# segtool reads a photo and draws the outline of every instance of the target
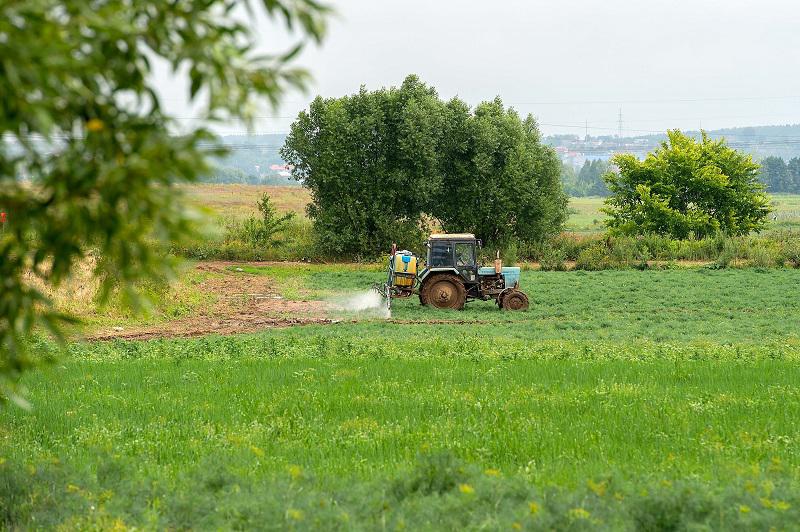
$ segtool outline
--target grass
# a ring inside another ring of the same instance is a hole
[[[305,206],[310,202],[310,195],[305,188],[298,186],[277,186],[221,184],[197,184],[183,187],[187,197],[194,206],[209,208],[216,215],[223,219],[228,218],[244,218],[248,216],[258,214],[256,204],[264,192],[269,193],[271,200],[278,211],[282,213],[288,212],[305,213]]]
[[[196,205],[209,208],[220,218],[241,218],[256,214],[256,203],[264,192],[268,192],[279,212],[295,212],[304,216],[306,206],[310,201],[310,196],[307,190],[301,187],[282,186],[232,185],[203,185],[186,186],[187,197]],[[599,211],[603,205],[604,197],[590,197],[578,198],[572,197],[569,202],[570,215],[565,228],[568,233],[596,233],[605,231],[603,223],[605,215]],[[768,231],[800,231],[800,195],[790,194],[770,194],[771,201],[774,211],[775,220],[770,220]]]
[[[488,303],[470,303],[465,311],[442,313],[419,307],[416,299],[396,302],[392,322],[366,317],[332,326],[308,326],[233,337],[77,344],[55,365],[24,377],[33,411],[0,410],[0,526],[15,528],[251,528],[342,529],[539,528],[572,529],[792,528],[800,518],[800,395],[799,302],[790,288],[800,280],[798,270],[678,270],[663,271],[523,272],[522,285],[535,303],[528,313],[503,313]],[[383,275],[372,266],[286,265],[252,269],[283,283],[291,280],[298,297],[321,297],[342,290],[356,290]]]
[[[583,233],[597,233],[605,231],[603,223],[605,216],[600,210],[603,206],[604,198],[600,197],[586,197],[584,198],[570,198],[569,205],[570,215],[565,228],[566,232]],[[800,195],[794,194],[770,194],[771,202],[774,211],[766,229],[767,232],[788,231],[800,231]]]
[[[531,299],[531,310],[517,314],[499,311],[493,302],[476,301],[468,303],[466,311],[446,311],[420,306],[417,297],[393,302],[393,319],[405,321],[451,320],[455,322],[474,322],[482,333],[504,338],[517,338],[531,341],[569,339],[625,341],[635,340],[668,341],[707,341],[731,343],[762,342],[765,337],[797,342],[800,337],[796,325],[800,320],[800,301],[786,289],[800,281],[800,270],[759,269],[713,270],[702,268],[638,271],[560,272],[522,271],[521,285]],[[345,267],[326,265],[271,265],[244,267],[245,271],[268,276],[276,281],[276,286],[288,288],[284,295],[296,299],[322,299],[368,288],[373,282],[382,280],[384,275],[377,265],[350,265]],[[393,336],[406,334],[402,330],[392,331]]]
[[[99,305],[100,281],[92,275],[95,265],[95,259],[90,255],[80,262],[70,278],[57,288],[46,285],[33,275],[29,273],[26,280],[45,294],[52,302],[57,311],[80,317],[88,327],[113,326],[148,325],[190,315],[199,308],[214,303],[216,295],[203,291],[202,284],[214,274],[195,270],[190,262],[178,268],[176,281],[149,281],[140,283],[137,288],[138,292],[144,296],[141,302],[145,307],[142,312],[137,313],[116,291],[112,291],[107,302],[103,305]]]
[[[776,485],[795,486],[799,456],[793,443],[800,435],[794,421],[798,415],[796,358],[743,357],[739,360],[639,358],[623,351],[598,361],[575,354],[553,359],[522,352],[515,359],[496,353],[405,354],[413,345],[404,340],[377,350],[344,326],[335,340],[314,341],[313,331],[227,340],[169,342],[144,350],[124,344],[80,351],[72,363],[28,380],[36,411],[3,420],[15,443],[3,442],[3,456],[21,469],[30,501],[52,501],[56,507],[26,505],[27,518],[66,520],[78,509],[91,516],[91,505],[130,525],[168,527],[232,526],[243,508],[253,513],[272,489],[280,494],[294,479],[296,486],[266,514],[277,523],[291,524],[292,509],[309,519],[323,512],[319,504],[335,504],[367,525],[378,523],[373,511],[386,503],[389,522],[415,521],[415,507],[438,506],[443,501],[434,493],[415,493],[409,508],[395,494],[397,479],[413,483],[418,457],[441,456],[457,470],[453,483],[429,465],[420,473],[445,485],[435,490],[459,500],[478,491],[524,488],[523,498],[496,517],[509,523],[530,517],[529,501],[538,501],[565,519],[573,508],[586,508],[591,516],[618,497],[635,498],[645,486],[693,480],[710,492],[734,485],[738,502],[764,511],[763,498],[788,505],[785,511],[771,510],[776,519],[796,517],[796,492],[774,493]],[[551,495],[553,509],[542,503],[543,494],[553,488],[562,492]],[[378,491],[361,502],[357,496],[367,485]],[[586,502],[589,486],[604,493]],[[181,505],[192,504],[196,511],[182,516]],[[315,494],[309,501],[295,493],[305,489]],[[486,470],[501,477],[486,481]],[[601,523],[616,516],[600,513]],[[204,508],[205,497],[217,502]]]
[[[600,212],[603,205],[604,198],[600,197],[570,197],[568,208],[570,214],[565,227],[566,232],[579,233],[595,233],[604,231],[606,226],[602,225],[606,215]]]

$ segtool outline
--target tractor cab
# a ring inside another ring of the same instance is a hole
[[[450,270],[462,277],[465,283],[471,283],[477,280],[478,267],[477,260],[477,249],[480,245],[480,241],[476,239],[474,235],[465,233],[461,234],[432,234],[427,243],[428,251],[426,265],[426,270]]]

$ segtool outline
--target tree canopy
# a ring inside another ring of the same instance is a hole
[[[603,210],[608,216],[606,223],[613,232],[624,234],[658,233],[681,238],[705,236],[721,232],[738,236],[762,229],[770,211],[768,198],[759,179],[759,165],[750,157],[727,146],[724,140],[713,141],[704,132],[699,142],[676,130],[668,132],[668,139],[642,162],[629,153],[614,156],[613,161],[619,172],[609,172],[605,176],[611,194]]]
[[[796,157],[789,160],[788,163],[779,157],[773,156],[765,157],[761,162],[761,179],[765,184],[769,192],[778,193],[800,193],[800,157]]]
[[[560,164],[553,150],[542,144],[538,128],[532,117],[521,119],[514,110],[505,108],[499,99],[478,105],[474,110],[458,98],[442,102],[435,90],[411,75],[398,87],[369,91],[362,87],[358,93],[340,98],[318,98],[294,122],[281,153],[287,163],[294,165],[293,175],[309,189],[313,198],[309,210],[323,252],[356,256],[376,256],[393,241],[409,246],[419,242],[427,228],[425,223],[436,220],[445,231],[472,232],[485,241],[499,244],[513,238],[529,242],[558,232],[566,217],[566,198],[560,189]]]
[[[599,159],[585,161],[579,172],[576,173],[573,167],[565,163],[562,168],[562,181],[565,193],[570,196],[576,197],[595,196],[607,196],[609,192],[603,176],[609,169],[607,162]]]
[[[9,214],[0,245],[0,396],[11,396],[14,379],[30,362],[24,342],[34,327],[42,326],[57,334],[62,318],[35,285],[56,286],[69,276],[76,262],[93,250],[97,263],[95,274],[103,278],[106,292],[115,286],[128,293],[136,279],[165,272],[165,252],[157,246],[187,230],[189,220],[176,199],[176,183],[192,181],[207,172],[206,155],[222,153],[210,132],[201,128],[176,136],[176,125],[162,107],[151,77],[156,61],[188,76],[188,96],[208,121],[251,118],[260,98],[275,105],[288,87],[305,87],[309,74],[289,65],[305,41],[322,38],[326,9],[314,0],[209,0],[204,2],[155,0],[136,1],[14,0],[0,5],[0,209]],[[300,32],[295,43],[281,55],[267,56],[256,52],[255,27],[247,22],[246,13],[258,10]]]

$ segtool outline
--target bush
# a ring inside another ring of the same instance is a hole
[[[565,262],[565,257],[566,255],[563,249],[554,247],[548,247],[543,250],[539,260],[541,271],[565,271],[567,268]]]
[[[800,240],[792,240],[785,243],[783,247],[783,262],[795,268],[800,268]]]
[[[767,268],[778,266],[782,262],[779,257],[779,253],[766,242],[754,242],[748,251],[748,257],[750,261],[750,265],[754,267]]]
[[[596,271],[610,268],[610,261],[608,255],[608,250],[606,246],[602,244],[595,244],[580,252],[577,258],[576,265],[576,269],[581,270]]]
[[[277,233],[284,229],[287,223],[294,218],[295,214],[291,212],[279,216],[271,201],[269,195],[265,192],[257,203],[257,207],[261,214],[260,218],[251,216],[241,221],[234,220],[226,224],[225,244],[237,240],[253,247],[270,247],[280,243],[275,237]]]

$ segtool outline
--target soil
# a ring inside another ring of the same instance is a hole
[[[269,328],[314,324],[328,324],[340,321],[329,316],[330,305],[324,301],[283,299],[273,281],[266,276],[231,270],[232,266],[241,266],[241,263],[216,261],[199,263],[196,267],[199,271],[213,273],[198,285],[201,290],[214,295],[215,302],[207,307],[195,309],[189,316],[147,326],[121,327],[100,330],[84,336],[90,340],[131,339],[147,339],[163,337],[190,337],[214,334],[227,335],[257,331]],[[252,265],[264,265],[269,263],[252,263]]]

